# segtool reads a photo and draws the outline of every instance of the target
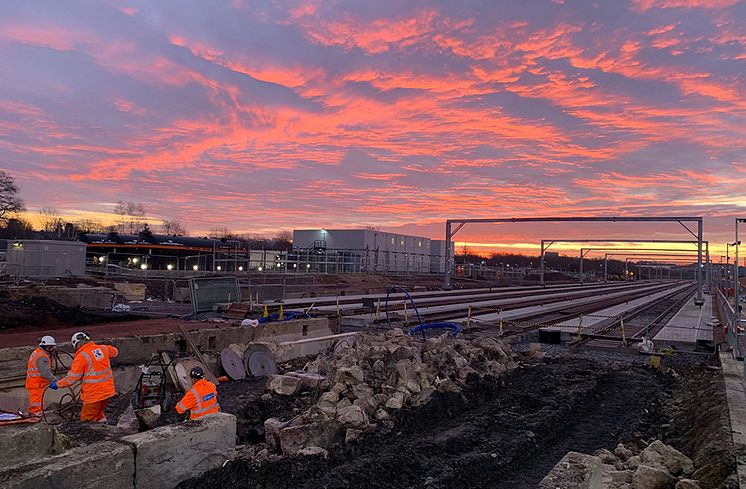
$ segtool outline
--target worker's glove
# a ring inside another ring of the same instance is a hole
[[[49,388],[53,390],[57,390],[58,389],[57,382],[56,380],[49,385]]]

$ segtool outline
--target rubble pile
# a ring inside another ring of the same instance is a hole
[[[457,339],[447,334],[424,341],[419,337],[407,336],[400,328],[381,334],[361,334],[338,345],[332,352],[322,355],[305,366],[303,375],[315,380],[319,395],[317,403],[305,413],[287,423],[274,418],[265,422],[265,437],[272,448],[285,454],[294,454],[313,446],[325,448],[338,443],[355,439],[365,430],[389,419],[393,412],[408,406],[417,407],[427,403],[435,392],[460,392],[470,375],[497,377],[516,367],[511,348],[505,343],[495,338]],[[271,376],[267,382],[267,388],[275,393],[288,395],[296,392],[305,384],[292,374]]]
[[[613,452],[602,448],[592,456],[574,452],[568,453],[541,482],[540,489],[560,489],[580,487],[597,487],[607,489],[706,489],[712,486],[700,480],[701,474],[697,471],[691,459],[671,446],[657,440],[640,450],[631,445],[627,447],[620,443]]]

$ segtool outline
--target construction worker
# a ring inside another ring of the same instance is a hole
[[[27,370],[26,381],[25,385],[29,395],[29,414],[36,416],[41,416],[43,409],[43,396],[46,388],[57,379],[53,374],[50,367],[50,355],[54,352],[56,345],[55,339],[51,336],[43,336],[40,341],[38,348],[34,349],[28,361]]]
[[[190,376],[192,380],[192,387],[176,405],[176,409],[179,414],[184,414],[188,409],[190,412],[189,420],[195,420],[219,411],[219,405],[217,401],[217,395],[216,386],[212,383],[204,378],[205,376],[203,369],[199,367],[193,367],[190,372]]]
[[[80,421],[98,422],[107,423],[104,412],[110,398],[115,395],[115,390],[110,360],[118,355],[118,349],[109,345],[100,345],[91,341],[91,337],[86,332],[77,332],[72,337],[71,341],[76,352],[69,372],[66,377],[57,382],[50,383],[50,388],[66,387],[80,380],[81,384],[80,396],[83,403],[80,416]]]

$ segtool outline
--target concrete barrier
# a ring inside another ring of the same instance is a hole
[[[35,458],[52,454],[54,452],[55,438],[55,433],[53,428],[45,423],[37,423],[32,425],[26,424],[22,424],[7,426],[0,428],[0,447],[13,447],[9,450],[4,450],[0,459],[0,469],[24,463]]]
[[[59,455],[35,461],[5,473],[0,472],[3,489],[79,489],[85,487],[115,489],[132,489],[135,476],[135,460],[132,446],[108,441],[68,450]]]
[[[136,470],[134,489],[171,489],[182,481],[197,476],[210,469],[221,466],[227,459],[227,453],[236,447],[236,418],[232,414],[218,413],[196,421],[166,426],[134,435],[123,437],[120,441],[134,447]]]

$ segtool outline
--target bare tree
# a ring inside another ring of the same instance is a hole
[[[63,220],[56,208],[50,206],[46,206],[41,208],[39,212],[41,225],[41,230],[47,233],[51,233],[56,231],[61,228],[63,224]]]
[[[91,219],[82,219],[75,222],[75,227],[78,233],[94,234],[101,234],[106,232],[106,228],[101,222]]]
[[[146,219],[146,213],[144,205],[140,203],[118,201],[114,209],[114,213],[118,215],[117,226],[119,232],[132,234],[136,234],[143,230],[147,224]]]
[[[288,251],[292,249],[292,234],[288,231],[280,231],[272,240],[272,245],[273,249],[282,250],[286,250]]]
[[[163,220],[161,227],[162,233],[169,235],[186,235],[187,233],[186,228],[177,220],[173,219],[171,220]]]
[[[0,169],[0,222],[5,222],[11,214],[25,210],[24,202],[17,196],[20,190],[12,176]]]
[[[210,229],[210,236],[216,238],[230,238],[234,237],[234,233],[225,226],[215,227]]]

